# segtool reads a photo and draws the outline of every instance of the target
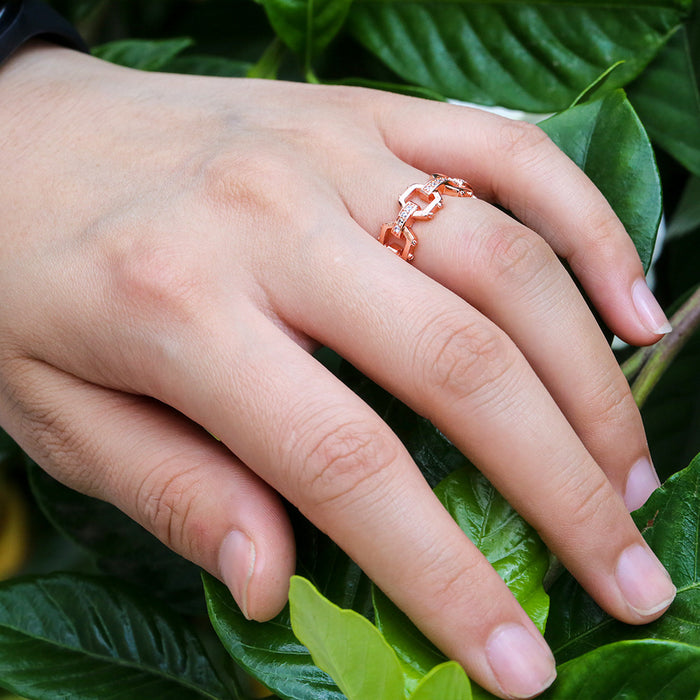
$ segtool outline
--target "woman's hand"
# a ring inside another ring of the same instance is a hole
[[[639,414],[617,364],[582,297],[556,256],[565,257],[612,330],[629,342],[648,345],[664,333],[666,320],[647,288],[634,246],[599,191],[538,129],[473,110],[359,89],[138,73],[67,50],[38,44],[25,49],[0,70],[0,290],[0,421],[22,446],[55,477],[78,490],[113,502],[175,550],[224,580],[247,616],[264,620],[282,609],[295,560],[292,533],[277,491],[338,542],[445,653],[461,662],[475,680],[501,696],[530,697],[552,682],[555,664],[545,642],[494,571],[441,507],[403,446],[376,414],[308,354],[320,343],[329,346],[440,428],[538,530],[548,545],[605,609],[627,623],[647,623],[668,606],[676,590],[628,516],[657,485]],[[412,267],[375,240],[381,225],[397,216],[396,195],[436,171],[470,180],[479,199],[448,199],[436,220],[415,225],[420,242]],[[522,225],[491,204],[497,202],[517,214]]]

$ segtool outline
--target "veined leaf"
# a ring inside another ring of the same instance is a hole
[[[293,700],[341,700],[345,697],[335,684],[330,676],[315,665],[307,648],[299,642],[292,631],[288,606],[273,620],[263,623],[246,620],[226,587],[211,576],[204,574],[205,590],[211,621],[225,648],[237,663],[279,696]],[[370,582],[353,561],[328,538],[307,521],[291,513],[298,545],[298,571],[313,582],[326,597],[341,607],[353,609],[367,616],[372,614]]]
[[[409,700],[456,700],[471,700],[472,696],[470,680],[458,662],[450,661],[435,667],[425,676],[411,696]]]
[[[652,139],[696,175],[700,175],[700,92],[686,27],[681,27],[651,64],[629,88],[629,97]]]
[[[650,264],[662,211],[661,187],[653,150],[643,127],[623,91],[618,90],[598,100],[576,106],[538,124],[575,163],[581,167],[606,197],[635,243],[645,270]]]
[[[292,50],[304,58],[307,70],[313,58],[326,47],[339,31],[346,19],[352,0],[262,0],[271,24],[275,31]]]
[[[694,700],[700,687],[700,647],[666,641],[645,640],[641,641],[624,641],[597,648],[558,667],[558,677],[552,687],[540,697],[544,700],[589,700],[630,700],[634,698],[641,700]]]
[[[262,623],[246,620],[227,588],[215,578],[205,573],[203,577],[205,591],[211,622],[219,638],[229,654],[240,666],[277,695],[288,700],[344,700],[345,697],[328,674],[316,666],[307,648],[297,639],[292,631],[288,605],[275,619]]]
[[[404,687],[403,676],[400,665],[395,653],[376,627],[363,616],[354,611],[341,609],[323,597],[309,581],[295,575],[291,580],[289,597],[292,627],[297,638],[309,649],[316,664],[330,674],[349,700],[402,700]]]
[[[130,39],[113,41],[94,48],[91,52],[97,57],[110,62],[129,67],[142,70],[156,71],[161,69],[187,48],[193,44],[193,40],[187,37],[161,40],[152,40]]]
[[[404,79],[449,97],[489,105],[498,105],[533,112],[550,112],[564,109],[607,68],[618,61],[626,63],[610,77],[610,87],[620,87],[640,73],[678,26],[691,7],[691,0],[619,0],[603,3],[593,0],[534,2],[526,0],[444,0],[438,3],[427,0],[355,0],[350,12],[348,25],[355,38]]]
[[[81,494],[59,483],[31,461],[28,470],[32,491],[43,513],[59,532],[88,552],[100,570],[132,584],[148,588],[153,594],[184,614],[203,614],[205,610],[202,594],[200,568],[173,552],[147,531],[113,505]]]
[[[477,546],[507,584],[517,599],[542,631],[547,618],[548,598],[541,584],[549,564],[548,551],[534,529],[521,518],[478,470],[471,466],[454,471],[433,490],[460,527]],[[426,673],[437,664],[447,659],[381,591],[375,589],[374,598],[376,623],[383,635],[395,650],[407,677],[407,687],[414,689]]]
[[[551,588],[551,612],[546,631],[546,637],[559,662],[567,661],[597,647],[616,641],[645,638],[662,639],[700,646],[700,567],[698,545],[700,537],[700,454],[686,469],[674,475],[650,497],[646,504],[632,515],[647,541],[669,572],[678,590],[676,598],[668,610],[660,619],[643,626],[626,625],[607,615],[583,590],[570,575],[564,573]]]
[[[548,597],[543,588],[542,582],[549,565],[548,550],[532,526],[522,519],[518,514],[478,470],[473,467],[454,472],[436,487],[435,493],[453,518],[499,574],[520,604],[540,630],[544,632],[549,606]]]
[[[0,584],[0,685],[33,700],[54,700],[60,697],[82,700],[110,698],[116,700],[197,700],[232,697],[220,683],[198,638],[184,621],[150,600],[103,579],[67,574],[58,574]]]

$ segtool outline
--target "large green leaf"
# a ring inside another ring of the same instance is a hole
[[[698,543],[700,536],[700,454],[686,469],[673,476],[651,496],[645,505],[634,513],[634,519],[647,541],[669,572],[678,590],[675,601],[661,618],[645,626],[626,625],[609,616],[596,605],[570,575],[564,573],[550,590],[551,608],[546,637],[559,662],[566,661],[597,647],[616,641],[645,638],[663,639],[700,646],[700,569]]]
[[[403,670],[407,690],[411,692],[415,690],[426,675],[434,668],[446,662],[447,657],[432,644],[402,611],[379,589],[374,587],[375,622],[385,639],[389,642],[396,653]]]
[[[478,470],[471,466],[454,471],[435,488],[435,493],[459,526],[477,546],[507,584],[517,599],[542,631],[547,618],[548,598],[541,584],[549,564],[548,551],[534,529],[521,518]],[[407,686],[412,690],[429,670],[447,659],[384,594],[375,589],[374,598],[376,624],[395,650],[407,677]]]
[[[644,129],[623,91],[617,90],[600,99],[573,107],[538,124],[572,160],[583,169],[606,197],[635,243],[637,250],[646,270],[650,263],[662,210],[660,181],[652,148]]]
[[[157,71],[161,69],[187,48],[193,44],[193,40],[186,37],[161,40],[151,40],[131,39],[115,41],[93,48],[93,55],[110,62],[141,70]]]
[[[436,667],[423,678],[416,689],[410,697],[410,700],[454,700],[471,700],[472,696],[470,680],[458,662],[450,661]]]
[[[686,234],[700,230],[700,176],[692,176],[687,182],[680,200],[674,211],[667,230],[667,239],[678,238]],[[700,139],[700,124],[698,124],[697,131]]]
[[[316,666],[307,648],[297,639],[292,631],[288,606],[272,620],[264,623],[250,621],[245,618],[226,587],[216,579],[203,573],[205,593],[212,625],[227,651],[238,664],[278,696],[290,700],[343,700],[345,697],[328,674]]]
[[[435,493],[457,523],[484,555],[508,586],[512,593],[540,630],[544,630],[549,607],[548,597],[543,588],[542,582],[549,565],[548,550],[532,526],[522,519],[518,514],[479,471],[472,467],[454,472],[436,487]]]
[[[653,62],[629,88],[629,96],[652,139],[695,174],[700,175],[700,94],[686,29],[681,27]]]
[[[301,577],[296,576],[291,579],[289,597],[292,628],[297,638],[309,649],[316,664],[330,674],[349,700],[402,700],[404,693],[404,683],[401,667],[394,651],[374,625],[357,612],[340,608],[321,595],[309,581]]]
[[[89,553],[100,570],[130,583],[144,587],[184,614],[205,613],[199,567],[173,552],[143,528],[111,504],[86,496],[64,486],[48,475],[34,463],[28,463],[28,469],[32,491],[41,509],[56,529]]]
[[[32,700],[66,698],[81,700],[109,698],[115,700],[177,700],[232,697],[221,685],[197,637],[185,622],[149,598],[102,579],[66,574],[59,574],[0,584],[0,685]]]
[[[315,665],[308,650],[299,642],[292,631],[288,606],[272,621],[262,623],[246,620],[226,587],[214,578],[204,574],[205,590],[211,621],[225,648],[235,661],[279,696],[295,700],[341,700],[344,696],[329,676]],[[366,616],[371,616],[372,610],[370,582],[355,563],[327,537],[293,510],[292,516],[297,544],[297,570],[314,584],[332,602],[344,608],[353,609]]]
[[[700,648],[688,645],[663,641],[644,640],[619,642],[598,648],[558,667],[558,677],[552,687],[541,696],[542,700],[587,700],[593,698],[600,700],[695,700],[700,686]]]
[[[304,58],[306,67],[310,67],[311,60],[333,39],[345,22],[352,0],[262,0],[270,22],[276,32],[291,49]]]
[[[614,0],[604,3],[594,0],[533,2],[525,0],[448,0],[433,3],[429,0],[355,0],[349,16],[349,26],[355,38],[404,79],[436,91],[448,97],[490,105],[500,105],[532,112],[545,112],[565,109],[581,91],[616,61],[625,61],[624,66],[610,78],[610,87],[622,86],[639,73],[663,45],[669,34],[677,28],[691,6],[691,0]]]

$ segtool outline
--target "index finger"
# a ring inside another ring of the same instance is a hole
[[[642,265],[633,242],[603,195],[585,174],[536,126],[494,115],[478,109],[388,95],[376,101],[379,127],[389,148],[402,160],[426,172],[443,172],[469,180],[481,198],[500,203],[546,240],[557,254],[566,259],[610,329],[627,342],[639,345],[651,344],[671,329],[663,312],[646,284]]]

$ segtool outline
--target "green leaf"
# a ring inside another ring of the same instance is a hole
[[[621,86],[640,73],[684,18],[691,6],[691,0],[613,0],[607,3],[590,0],[538,3],[525,0],[454,0],[447,2],[388,0],[355,0],[347,24],[355,38],[404,79],[456,99],[535,112],[563,110],[607,68],[617,61],[626,62],[609,80],[611,88]]]
[[[89,553],[100,570],[132,584],[144,587],[179,611],[186,614],[203,614],[205,610],[199,568],[173,552],[143,528],[111,504],[86,496],[64,486],[48,475],[37,465],[30,462],[27,467],[32,491],[42,511],[58,531]]]
[[[520,604],[540,630],[544,630],[549,607],[548,597],[543,588],[542,581],[549,565],[548,550],[533,528],[519,515],[476,468],[472,467],[454,472],[436,487],[435,493],[459,526],[484,555],[504,581]]]
[[[226,587],[216,579],[205,573],[203,578],[210,619],[215,630],[226,650],[239,665],[278,696],[290,700],[342,700],[346,697],[340,692],[330,676],[315,665],[308,650],[297,639],[292,631],[288,605],[280,614],[270,621],[263,623],[247,620],[243,615]]]
[[[570,575],[564,573],[551,588],[551,610],[546,632],[546,637],[558,661],[566,661],[602,645],[621,640],[647,638],[662,639],[700,646],[700,568],[698,545],[700,537],[700,454],[687,468],[671,477],[633,516],[644,537],[669,572],[678,590],[676,598],[668,610],[660,619],[643,626],[627,625],[612,618],[599,608]]]
[[[205,574],[204,579],[206,599],[212,624],[227,651],[237,663],[280,697],[295,700],[342,700],[344,696],[329,675],[315,665],[308,650],[297,639],[292,631],[288,606],[273,620],[263,623],[246,620],[226,587],[216,579]],[[296,513],[292,512],[297,546],[297,571],[311,580],[324,595],[343,608],[351,608],[367,616],[372,615],[370,582],[357,565],[328,538]]]
[[[289,597],[292,627],[297,638],[309,649],[316,664],[330,674],[349,700],[402,700],[404,683],[401,668],[395,653],[376,627],[363,616],[354,611],[342,609],[324,598],[308,580],[295,575],[291,580]]]
[[[617,61],[607,69],[580,93],[569,107],[573,107],[586,102],[591,101],[601,92],[603,87],[607,82],[612,73],[621,66],[624,65],[624,61]]]
[[[662,478],[668,477],[677,471],[679,464],[686,464],[700,449],[700,351],[700,331],[696,330],[665,372],[650,394],[642,409],[642,415],[655,467]],[[676,258],[697,280],[697,272],[700,267],[700,232],[694,235],[688,235],[668,246],[666,252],[669,258]],[[683,277],[678,273],[677,278]]]
[[[152,40],[130,39],[113,41],[94,48],[92,52],[96,57],[121,65],[142,70],[157,71],[163,68],[179,54],[193,44],[193,40],[186,37],[161,40]]]
[[[243,615],[226,587],[216,579],[204,572],[203,579],[210,620],[225,649],[240,666],[277,695],[288,700],[344,700],[345,696],[339,690],[330,676],[315,665],[307,648],[297,639],[292,631],[288,606],[277,616],[270,621],[263,623],[247,620]]]
[[[433,490],[453,518],[494,567],[540,630],[544,630],[548,609],[548,597],[543,588],[542,582],[549,565],[548,551],[534,529],[524,521],[476,468],[469,466],[453,472]],[[446,658],[385,595],[375,588],[374,594],[375,616],[377,626],[396,652],[407,678],[407,687],[412,690],[428,671]]]
[[[149,700],[153,698],[176,700],[231,697],[222,687],[198,638],[185,622],[154,601],[112,582],[85,576],[57,574],[0,584],[0,684],[26,698],[53,700],[60,697],[81,700],[109,698],[115,700]]]
[[[690,177],[684,189],[681,199],[675,209],[666,233],[667,240],[678,238],[689,233],[700,230],[700,176]],[[700,123],[698,126],[698,132],[700,135]]]
[[[618,90],[598,100],[576,106],[538,124],[570,158],[591,178],[608,200],[633,240],[646,270],[650,263],[662,210],[661,188],[653,150],[643,127],[623,91]]]
[[[472,696],[470,680],[458,662],[450,661],[435,667],[425,676],[411,696],[409,700],[466,700],[471,700]]]
[[[222,77],[245,77],[253,65],[249,62],[234,60],[225,57],[201,54],[190,54],[185,56],[178,55],[162,67],[165,72]]]
[[[693,173],[700,176],[700,96],[698,80],[686,28],[682,27],[675,34],[653,62],[629,88],[629,97],[643,122],[651,138]]]
[[[262,0],[271,24],[275,31],[290,48],[304,59],[306,68],[310,70],[311,62],[332,40],[345,22],[352,0]]]
[[[413,692],[417,688],[424,677],[434,668],[446,662],[446,656],[433,645],[401,610],[379,589],[375,586],[373,592],[376,625],[386,640],[391,644],[400,662],[405,678],[405,685],[408,692]]]
[[[595,698],[595,700],[694,700],[700,686],[700,648],[688,645],[663,641],[644,640],[619,642],[598,648],[558,667],[558,677],[552,687],[541,696],[542,700],[567,700]]]

